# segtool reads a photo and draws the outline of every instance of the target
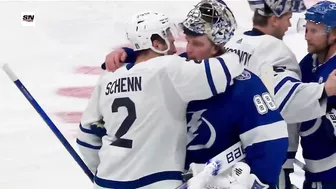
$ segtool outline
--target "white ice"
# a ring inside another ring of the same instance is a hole
[[[181,20],[197,1],[192,0],[188,1],[76,1],[40,1],[36,2],[18,1],[0,1],[0,65],[8,63],[24,84],[61,131],[71,144],[76,148],[75,139],[78,124],[65,124],[56,117],[52,116],[54,112],[65,111],[83,111],[88,100],[61,96],[54,94],[59,87],[84,86],[93,86],[99,76],[93,75],[73,74],[73,70],[79,66],[100,66],[108,52],[116,46],[127,42],[124,36],[123,29],[125,20],[130,14],[144,10],[156,10],[167,14],[176,20]],[[40,188],[46,189],[74,188],[88,189],[92,187],[90,181],[28,102],[2,70],[0,70],[0,189]],[[228,4],[233,11],[240,27],[240,31],[251,28],[251,13],[245,0],[229,1]],[[306,54],[306,47],[303,34],[295,34],[295,29],[291,29],[284,41],[294,50],[299,60]],[[35,19],[36,25],[33,27],[21,26],[21,12],[35,12]],[[300,185],[303,179],[303,174],[299,171],[293,177],[295,183]]]

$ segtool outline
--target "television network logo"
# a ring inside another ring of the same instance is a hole
[[[35,26],[35,12],[21,12],[21,25],[24,26]]]

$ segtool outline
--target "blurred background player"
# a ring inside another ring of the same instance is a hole
[[[233,79],[243,72],[243,66],[238,63],[239,59],[234,53],[228,53],[217,58],[207,59],[199,64],[192,64],[177,55],[164,56],[173,44],[172,27],[167,16],[154,12],[142,12],[133,17],[126,33],[129,40],[136,50],[137,56],[134,66],[125,66],[113,73],[107,73],[101,76],[81,120],[80,130],[77,141],[84,160],[90,169],[95,174],[94,183],[95,188],[164,188],[171,189],[180,186],[182,178],[181,174],[184,169],[186,147],[187,143],[185,113],[188,102],[192,100],[205,99],[224,91],[233,83]],[[105,135],[96,132],[95,123],[104,120]]]
[[[251,172],[255,174],[261,181],[267,184],[272,188],[276,188],[281,167],[285,160],[286,149],[288,148],[287,133],[286,125],[278,111],[273,99],[259,78],[249,71],[245,70],[243,74],[235,79],[235,86],[229,88],[227,93],[202,101],[194,101],[189,103],[187,116],[188,120],[189,142],[188,146],[186,163],[187,169],[191,162],[204,163],[209,159],[230,147],[238,141],[242,141],[244,147],[246,152],[246,162],[251,168]],[[199,3],[188,13],[187,17],[181,24],[188,43],[187,48],[187,52],[180,55],[192,60],[198,60],[219,55],[223,53],[223,47],[233,34],[236,28],[236,21],[231,11],[224,2],[212,0],[204,0]],[[112,58],[118,60],[123,56],[126,57],[123,51],[118,50]],[[129,53],[133,52],[129,49],[125,49]]]
[[[303,189],[332,189],[336,188],[336,117],[335,113],[336,105],[336,97],[328,97],[327,106],[327,115],[302,123],[299,128],[299,132],[297,136],[297,144],[299,141],[299,136],[301,136],[301,144],[303,152],[303,156],[306,164],[305,169],[305,179]],[[305,36],[307,42],[309,55],[308,53],[301,61],[300,65],[302,73],[302,82],[316,82],[320,83],[325,82],[329,75],[336,67],[336,3],[328,1],[322,1],[309,8],[305,14],[306,23],[305,27],[306,31]]]

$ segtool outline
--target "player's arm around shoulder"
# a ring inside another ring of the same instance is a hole
[[[226,53],[219,57],[211,58],[200,61],[189,61],[184,58],[180,57],[176,55],[165,56],[167,59],[165,64],[167,73],[173,84],[183,100],[187,102],[194,100],[200,100],[210,98],[210,97],[226,91],[227,87],[233,84],[233,79],[238,76],[243,72],[244,68],[239,62],[239,58],[236,54],[232,53]]]
[[[242,122],[241,122],[239,131],[240,133],[240,138],[245,149],[246,155],[246,162],[251,168],[251,172],[255,174],[262,182],[270,185],[271,186],[276,186],[282,166],[285,161],[288,147],[288,139],[287,124],[283,119],[272,97],[260,79],[251,72],[245,71],[244,76],[236,78],[242,80],[245,89],[241,95]]]
[[[106,134],[106,130],[104,127],[104,122],[99,109],[99,97],[101,92],[100,81],[107,76],[102,75],[99,79],[90,98],[87,106],[83,113],[79,127],[79,130],[76,141],[85,162],[92,173],[95,173],[99,163],[99,159],[98,152],[102,145],[102,137]]]

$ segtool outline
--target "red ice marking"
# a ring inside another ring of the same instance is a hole
[[[95,87],[69,87],[65,88],[62,88],[58,89],[56,93],[59,95],[64,96],[72,97],[83,98],[90,98],[92,92],[94,88]]]
[[[54,114],[63,122],[68,123],[79,123],[81,119],[82,115],[82,112],[58,112]]]
[[[75,73],[89,74],[92,75],[99,75],[103,73],[103,71],[100,66],[84,66],[76,68]]]

